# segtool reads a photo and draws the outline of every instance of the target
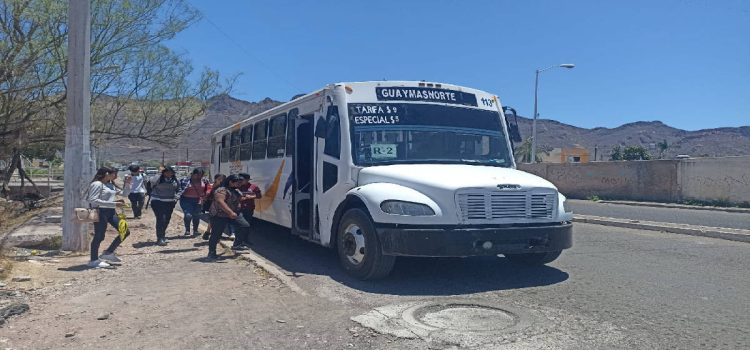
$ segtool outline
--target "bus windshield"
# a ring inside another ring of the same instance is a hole
[[[501,118],[498,112],[471,108],[424,104],[402,103],[352,103],[348,105],[351,132],[352,150],[354,163],[359,166],[413,163],[449,163],[487,165],[505,167],[510,167],[512,163],[511,157],[501,123]]]

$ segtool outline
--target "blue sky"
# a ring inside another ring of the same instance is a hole
[[[171,41],[168,46],[190,57],[196,67],[208,66],[228,76],[241,74],[231,95],[254,102],[265,97],[285,101],[298,93],[312,91],[332,82],[374,80],[425,80],[469,86],[498,94],[504,104],[515,107],[521,115],[533,115],[534,70],[561,63],[576,63],[575,70],[555,69],[540,74],[539,116],[583,127],[610,127],[641,120],[660,120],[672,126],[689,130],[727,126],[750,126],[750,0],[574,1],[424,1],[388,0],[366,1],[290,1],[190,0],[206,17]]]

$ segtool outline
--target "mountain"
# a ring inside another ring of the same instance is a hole
[[[683,154],[694,156],[723,156],[750,155],[750,126],[731,128],[720,128],[688,131],[675,128],[658,121],[641,121],[630,123],[614,128],[582,128],[548,119],[538,119],[538,145],[556,148],[564,148],[579,145],[588,149],[592,157],[596,151],[598,160],[607,160],[613,146],[627,146],[640,145],[646,148],[655,157],[659,153],[657,143],[666,141],[669,146],[663,155],[668,158]],[[189,133],[182,137],[177,147],[169,148],[140,141],[120,141],[111,143],[98,158],[127,163],[134,161],[161,161],[163,155],[168,163],[185,160],[187,156],[193,161],[210,160],[210,152],[209,148],[211,135],[215,132],[253,115],[275,107],[283,103],[267,98],[257,102],[249,102],[226,95],[219,95],[209,100],[209,105],[204,116],[194,121]],[[521,135],[525,139],[531,135],[532,120],[519,115],[518,122]]]
[[[641,121],[625,124],[615,128],[605,128],[601,127],[590,129],[582,128],[547,119],[537,119],[538,145],[556,148],[564,148],[579,145],[589,150],[593,158],[595,148],[598,160],[607,160],[613,146],[644,146],[654,157],[659,154],[657,143],[667,141],[668,147],[663,156],[669,158],[684,154],[695,157],[702,156],[727,156],[750,155],[750,126],[707,129],[692,131],[681,130],[667,125],[659,121]],[[532,125],[532,120],[519,116],[518,121],[520,134],[525,139],[531,135]]]
[[[193,121],[190,131],[181,138],[176,147],[168,148],[160,145],[139,140],[134,141],[122,140],[111,143],[98,157],[105,160],[125,163],[151,161],[161,161],[163,156],[166,163],[172,163],[186,160],[186,156],[192,161],[210,161],[210,148],[211,135],[215,132],[254,115],[282,104],[281,102],[266,98],[257,102],[250,102],[234,98],[228,95],[224,94],[211,98],[208,102],[208,107],[204,116]]]

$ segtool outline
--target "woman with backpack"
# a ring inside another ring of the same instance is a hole
[[[91,208],[98,208],[99,221],[94,223],[94,235],[91,242],[89,267],[96,268],[105,268],[110,267],[110,263],[119,263],[122,261],[115,256],[114,252],[122,241],[119,235],[113,240],[109,247],[105,250],[101,256],[98,255],[101,242],[104,240],[108,223],[118,231],[119,225],[119,219],[116,213],[116,209],[124,205],[124,199],[116,199],[117,190],[111,183],[114,177],[114,173],[112,169],[103,167],[98,170],[88,189],[86,198],[89,203]]]
[[[233,224],[244,236],[249,229],[249,224],[240,213],[240,199],[242,196],[238,189],[242,182],[241,178],[236,175],[230,175],[219,188],[214,190],[214,197],[213,202],[209,211],[211,218],[211,222],[212,228],[209,241],[209,249],[207,259],[212,260],[217,259],[216,248],[222,234],[227,225]],[[232,249],[237,250],[247,250],[243,246]]]
[[[161,175],[156,175],[149,180],[150,190],[150,196],[151,206],[156,218],[156,225],[157,245],[163,246],[167,244],[166,231],[178,198],[179,187],[179,183],[175,176],[174,168],[167,167],[162,170]]]
[[[202,208],[202,204],[206,197],[209,185],[208,180],[204,179],[204,170],[200,168],[195,168],[192,172],[191,176],[180,179],[179,202],[181,208],[184,214],[185,236],[191,236],[191,221],[192,223],[193,231],[196,235],[199,234],[198,229],[200,221],[200,213]]]
[[[209,184],[206,196],[206,198],[203,203],[202,211],[205,213],[209,213],[210,208],[213,202],[213,197],[214,189],[218,189],[227,177],[223,174],[218,174],[214,176],[214,184]],[[203,233],[202,238],[204,240],[209,240],[212,226],[211,227],[210,219],[208,225],[207,231]]]

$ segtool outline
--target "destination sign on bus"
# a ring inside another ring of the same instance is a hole
[[[445,89],[413,87],[376,87],[376,91],[377,99],[383,101],[416,101],[433,102],[454,104],[472,106],[477,106],[477,100],[475,95],[470,93]]]

